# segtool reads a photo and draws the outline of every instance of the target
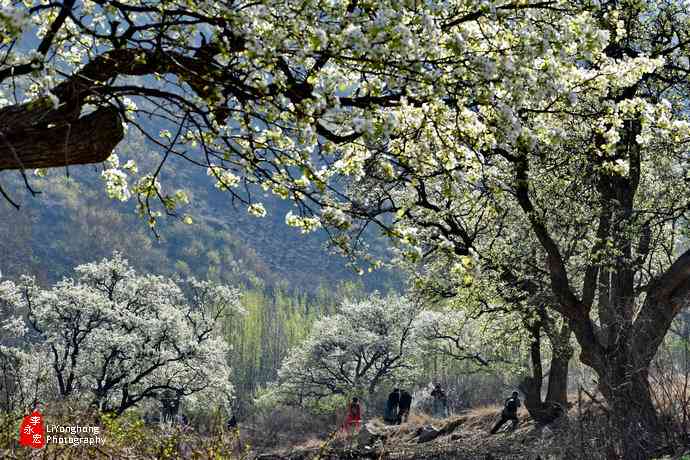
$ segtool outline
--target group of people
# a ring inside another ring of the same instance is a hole
[[[412,402],[412,395],[407,391],[396,388],[389,394],[384,413],[384,422],[392,424],[399,424],[407,421]],[[342,425],[341,429],[346,432],[359,430],[361,426],[362,414],[362,409],[358,398],[354,397],[348,404],[345,419]]]
[[[384,413],[384,422],[392,424],[399,424],[406,421],[409,414],[412,402],[412,395],[407,391],[396,388],[389,394]],[[358,398],[354,397],[349,403],[347,409],[345,419],[341,427],[342,431],[346,432],[359,430],[361,426],[362,414],[362,409]]]
[[[412,395],[407,391],[396,388],[389,394],[384,413],[384,422],[392,424],[400,424],[407,421],[412,402]]]
[[[397,425],[407,421],[412,402],[412,396],[408,391],[395,388],[389,395],[386,404],[383,418],[386,423]],[[492,428],[491,434],[495,434],[508,421],[512,422],[511,430],[517,429],[519,421],[517,411],[521,404],[518,392],[514,391],[511,396],[505,400],[500,419]],[[354,397],[348,405],[345,419],[342,427],[342,431],[356,431],[360,429],[362,418],[362,409],[358,398]],[[432,409],[434,417],[443,418],[448,416],[448,398],[441,386],[437,384],[431,394],[433,401]]]

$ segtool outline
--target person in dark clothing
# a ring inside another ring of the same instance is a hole
[[[400,392],[399,411],[397,417],[397,425],[407,421],[412,401],[412,397],[410,393],[405,390],[401,390]]]
[[[189,420],[187,416],[184,414],[177,414],[175,418],[175,424],[183,428],[187,428],[189,424]]]
[[[448,416],[448,401],[447,396],[440,384],[436,384],[434,389],[431,393],[431,397],[433,398],[432,409],[432,413],[435,418],[444,418]]]
[[[398,408],[400,400],[400,389],[396,388],[389,394],[384,413],[384,421],[388,423],[397,423],[397,418]]]
[[[162,405],[162,414],[163,422],[171,423],[174,424],[180,404],[181,395],[178,390],[174,395],[170,390],[166,390],[163,394],[163,396],[160,400]]]
[[[491,434],[497,433],[500,428],[504,423],[508,421],[512,421],[512,425],[511,430],[515,430],[518,426],[519,420],[517,416],[517,409],[521,406],[521,402],[518,395],[517,391],[512,392],[512,396],[505,401],[504,408],[501,414],[501,418],[491,430]]]

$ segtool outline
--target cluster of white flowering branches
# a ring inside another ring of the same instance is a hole
[[[660,67],[665,59],[650,52],[619,58],[607,57],[606,45],[626,32],[620,17],[627,6],[604,11],[592,1],[534,3],[467,0],[444,2],[263,0],[258,2],[172,1],[154,5],[143,1],[112,2],[72,1],[56,4],[4,1],[1,18],[21,18],[0,42],[0,114],[33,113],[43,99],[49,103],[41,122],[67,146],[76,132],[61,130],[95,114],[116,116],[105,108],[117,108],[117,118],[144,133],[151,144],[163,149],[162,167],[170,155],[179,155],[206,169],[219,187],[246,203],[250,213],[261,217],[265,211],[239,183],[252,183],[280,197],[294,199],[301,205],[298,212],[286,216],[286,223],[309,232],[323,225],[345,231],[360,217],[374,217],[366,204],[343,195],[342,176],[351,181],[372,175],[384,181],[405,179],[408,171],[425,176],[441,169],[460,183],[473,183],[484,167],[486,152],[544,141],[558,143],[569,134],[562,127],[566,117],[598,114],[597,124],[607,141],[600,146],[604,169],[619,173],[625,170],[624,160],[611,155],[617,119],[633,110],[655,113],[658,104],[648,102],[631,110],[612,102],[604,117],[600,106],[592,110],[590,103]],[[160,192],[161,167],[132,182],[126,176],[137,167],[128,161],[122,167],[114,161],[104,174],[109,195],[121,200],[137,194],[141,211],[153,222],[159,214],[151,210],[150,196],[159,199],[168,213],[187,200],[183,194]],[[11,129],[37,125],[24,119],[9,124],[1,148],[17,151]],[[395,203],[378,210],[406,211],[413,204],[397,196]],[[390,229],[406,241],[415,242],[401,224]],[[683,138],[684,130],[670,119],[666,129]],[[70,156],[55,149],[52,167]],[[142,119],[155,118],[161,128],[153,132]],[[541,118],[537,124],[524,121],[526,110]],[[15,44],[32,39],[39,45],[33,50]],[[11,168],[33,167],[19,156]],[[134,85],[129,77],[150,77]],[[121,140],[121,134],[110,139],[112,148]],[[402,182],[414,189],[413,179]],[[461,193],[451,186],[445,193]]]
[[[417,348],[414,335],[414,324],[419,308],[407,299],[398,297],[381,297],[376,295],[364,300],[344,302],[337,313],[316,322],[305,341],[289,353],[279,371],[278,385],[275,389],[283,401],[291,403],[301,403],[334,395],[365,394],[373,393],[381,384],[404,381],[415,372],[413,365]]]
[[[291,351],[282,363],[276,384],[261,398],[275,400],[285,403],[306,405],[333,397],[353,395],[370,395],[385,385],[411,384],[423,369],[422,359],[432,356],[446,356],[453,360],[468,361],[477,369],[505,363],[503,358],[506,348],[496,343],[502,333],[496,324],[491,332],[472,318],[460,311],[449,309],[426,311],[416,302],[406,297],[389,296],[384,298],[376,294],[358,301],[345,301],[336,313],[316,322],[305,341]],[[512,340],[505,340],[506,345],[513,344]]]
[[[190,279],[183,283],[159,276],[137,274],[120,255],[115,254],[112,258],[75,267],[75,278],[66,278],[48,289],[41,288],[33,278],[24,277],[18,284],[8,280],[0,284],[0,298],[16,313],[3,321],[3,328],[14,337],[14,349],[21,354],[21,379],[36,378],[32,368],[41,369],[40,396],[49,399],[73,398],[117,414],[168,391],[188,406],[210,407],[227,405],[232,397],[227,343],[219,336],[216,325],[224,316],[240,314],[239,295],[236,290]]]

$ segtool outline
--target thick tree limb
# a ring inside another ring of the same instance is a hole
[[[634,355],[644,363],[650,363],[670,327],[673,320],[687,303],[687,299],[690,295],[690,249],[684,252],[664,273],[651,283],[644,303],[633,325],[633,333],[636,338]]]
[[[571,289],[564,261],[556,242],[549,233],[544,223],[537,218],[535,209],[529,196],[529,176],[527,158],[523,156],[515,159],[516,182],[515,191],[518,202],[523,211],[526,215],[535,234],[547,255],[548,266],[553,292],[558,299],[563,311],[561,312],[568,318],[574,320],[581,319],[588,316],[588,312],[584,309],[582,304]]]
[[[515,192],[519,205],[526,215],[537,238],[547,254],[547,264],[550,275],[551,288],[558,301],[554,308],[562,314],[569,322],[577,338],[582,350],[580,358],[583,363],[597,368],[604,353],[597,336],[597,329],[589,314],[591,306],[584,304],[577,298],[570,285],[565,264],[557,243],[550,235],[545,225],[536,215],[534,206],[529,196],[529,164],[526,156],[516,157],[509,155],[502,155],[515,164],[516,178]]]
[[[220,50],[215,42],[202,45],[193,55],[161,50],[123,48],[111,50],[95,57],[76,73],[51,89],[58,102],[55,106],[47,96],[28,103],[7,106],[0,110],[0,169],[47,168],[99,162],[107,158],[122,137],[120,118],[113,109],[99,109],[96,114],[80,119],[80,115],[89,97],[97,98],[97,104],[102,104],[123,91],[112,83],[113,79],[122,76],[174,75],[181,84],[186,83],[201,98],[207,101],[215,101],[210,109],[219,122],[228,116],[227,97],[232,96],[239,101],[256,100],[271,96],[270,92],[250,86],[233,74],[232,69],[218,66],[211,58]],[[307,84],[293,80],[286,93],[297,101],[310,97],[312,88]],[[354,140],[359,134],[338,136],[319,123],[316,128],[320,135],[340,143]],[[349,98],[344,105],[367,106],[383,102],[375,98]],[[235,38],[229,51],[241,51],[245,43],[241,38]],[[156,90],[145,87],[138,93],[129,86],[126,94],[148,94]],[[159,98],[178,101],[181,95],[160,93]],[[78,133],[78,138],[69,140],[67,133]]]
[[[55,126],[51,125],[37,124],[14,130],[0,137],[0,170],[47,168],[83,164],[98,163],[106,160],[124,136],[123,126],[117,109],[110,107],[103,107],[71,123],[65,123]]]
[[[79,117],[89,96],[110,96],[113,92],[105,82],[122,75],[141,76],[157,73],[172,73],[189,84],[202,98],[208,96],[209,87],[204,83],[204,77],[212,68],[207,61],[176,54],[172,55],[145,50],[121,49],[107,52],[97,57],[84,66],[79,72],[55,87],[52,91],[59,103],[54,106],[48,96],[23,104],[8,106],[0,109],[0,170],[11,169],[46,168],[102,162],[106,159],[123,137],[122,121],[115,108],[104,105],[91,114]]]

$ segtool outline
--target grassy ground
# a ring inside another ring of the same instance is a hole
[[[142,460],[146,459],[321,460],[360,459],[397,460],[430,459],[532,460],[571,459],[591,460],[616,458],[609,448],[611,437],[605,426],[603,413],[594,406],[571,409],[567,418],[553,427],[539,427],[529,420],[526,411],[522,410],[518,414],[522,422],[516,431],[502,431],[495,435],[488,433],[500,412],[500,406],[488,406],[478,408],[441,420],[422,414],[411,414],[407,422],[399,426],[385,425],[380,418],[365,419],[365,429],[362,434],[353,436],[340,432],[303,439],[298,444],[280,449],[267,450],[254,447],[260,444],[262,432],[259,426],[240,426],[239,433],[222,430],[203,436],[191,431],[168,427],[144,426],[137,417],[105,418],[94,415],[88,423],[97,424],[103,428],[106,444],[99,447],[69,447],[50,445],[38,451],[16,446],[16,434],[7,436],[8,432],[16,433],[15,427],[5,427],[5,443],[0,443],[0,459],[44,459],[48,460],[117,459]],[[73,414],[74,422],[86,423],[84,414]],[[438,434],[432,441],[420,442],[426,433]],[[65,425],[70,423],[64,414],[60,417]],[[287,426],[286,430],[300,428]],[[684,458],[678,454],[672,458]]]
[[[610,447],[611,435],[602,423],[603,415],[593,407],[570,409],[567,419],[549,427],[540,427],[528,419],[526,411],[519,411],[521,424],[515,431],[503,430],[493,436],[489,433],[501,410],[501,406],[487,406],[468,411],[457,416],[442,420],[435,419],[423,414],[412,414],[407,423],[397,426],[388,426],[377,418],[365,422],[366,431],[379,435],[378,440],[366,446],[361,443],[361,436],[347,436],[340,433],[327,440],[315,439],[289,449],[280,449],[257,456],[261,460],[296,460],[362,458],[396,460],[428,459],[445,460],[455,459],[508,460],[554,460],[558,459],[589,460],[617,458]],[[420,443],[420,432],[428,431],[430,426],[443,433],[431,441]],[[665,458],[683,458],[682,454]]]

